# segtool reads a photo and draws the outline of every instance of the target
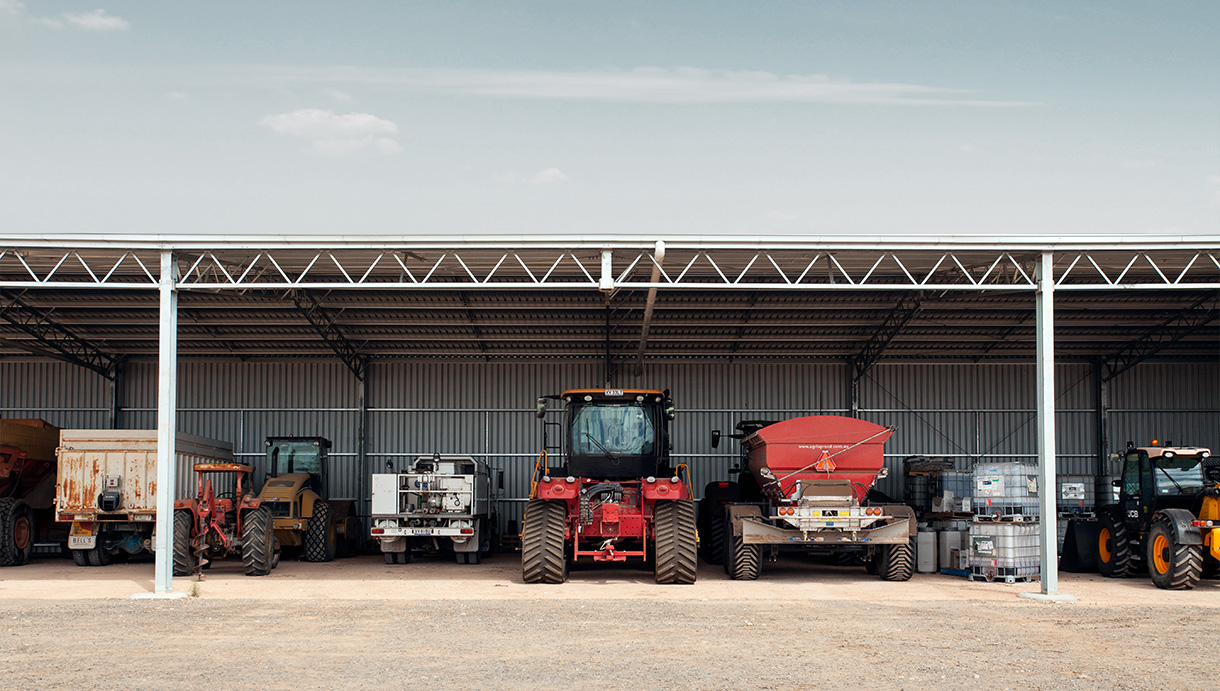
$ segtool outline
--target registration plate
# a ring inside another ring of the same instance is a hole
[[[433,533],[432,529],[412,529],[411,532],[412,535],[432,535]]]
[[[68,548],[72,549],[93,549],[96,545],[96,536],[89,535],[91,536],[69,536]]]

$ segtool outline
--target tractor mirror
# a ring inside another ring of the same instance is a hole
[[[676,416],[676,409],[671,399],[666,398],[664,404],[664,414],[666,419],[670,421],[674,420]]]
[[[1109,462],[1120,462],[1121,458],[1120,454],[1115,452],[1110,454],[1109,457]]]
[[[1123,481],[1120,479],[1116,479],[1111,482],[1112,487],[1118,489],[1122,487]]]
[[[504,477],[504,470],[497,470],[497,480],[498,490],[505,490]]]
[[[887,478],[889,475],[889,468],[882,466],[878,471],[875,479],[879,480]]]
[[[713,430],[711,433],[711,445],[713,449],[718,448],[720,442],[721,434],[721,430]]]
[[[536,417],[540,419],[545,417],[547,410],[547,403],[545,398],[539,397],[536,403],[536,409],[535,413]]]

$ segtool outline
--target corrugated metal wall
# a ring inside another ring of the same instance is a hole
[[[367,468],[358,468],[359,389],[353,376],[341,364],[318,361],[268,362],[186,361],[180,365],[180,431],[231,441],[238,455],[262,470],[263,440],[268,435],[321,435],[333,440],[332,495],[357,499],[367,516],[368,476],[424,453],[462,453],[485,457],[493,467],[505,471],[501,515],[519,520],[530,472],[541,444],[541,430],[532,413],[536,396],[602,382],[601,362],[386,362],[373,364],[369,374]],[[1033,460],[1035,456],[1035,384],[1032,364],[900,364],[878,364],[860,383],[861,418],[899,428],[886,447],[891,476],[880,484],[885,493],[900,496],[900,460],[911,455],[952,458],[963,470],[976,460]],[[775,419],[814,414],[847,414],[849,402],[847,367],[837,363],[691,361],[649,364],[643,377],[619,376],[616,386],[670,388],[680,412],[673,426],[674,457],[690,464],[696,487],[724,477],[737,455],[732,441],[713,451],[708,440],[711,429],[731,430],[739,419]],[[1111,450],[1120,450],[1127,439],[1143,442],[1153,437],[1220,449],[1220,364],[1143,364],[1112,381],[1108,397]],[[10,358],[0,361],[0,416],[41,417],[63,427],[102,428],[109,424],[110,384],[93,373],[62,363]],[[1094,375],[1089,365],[1067,364],[1056,367],[1059,473],[1094,474],[1099,455]],[[138,361],[128,366],[119,415],[119,426],[148,430],[155,426],[156,365]]]

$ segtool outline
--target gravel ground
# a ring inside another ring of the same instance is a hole
[[[1076,604],[1048,604],[1015,597],[1036,587],[973,583],[945,576],[918,576],[908,584],[881,583],[857,570],[791,561],[768,565],[759,583],[734,583],[706,564],[695,586],[656,586],[641,570],[579,570],[562,586],[525,586],[513,557],[506,554],[480,567],[435,561],[388,568],[373,556],[326,564],[284,563],[270,578],[243,578],[235,565],[218,564],[201,584],[176,578],[176,585],[197,595],[179,600],[132,600],[122,595],[147,588],[151,569],[147,563],[85,570],[58,562],[45,562],[0,573],[0,677],[8,688],[198,689],[243,686],[268,689],[359,687],[418,689],[421,685],[505,688],[636,688],[1119,689],[1211,688],[1201,677],[1213,635],[1207,624],[1220,613],[1220,586],[1210,582],[1187,594],[1159,592],[1143,580],[1112,581],[1064,574],[1061,589],[1081,597]]]

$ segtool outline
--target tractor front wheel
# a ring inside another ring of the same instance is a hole
[[[522,572],[524,583],[562,583],[567,580],[568,572],[565,531],[567,519],[567,506],[565,502],[534,499],[527,503],[523,524],[522,541]]]
[[[911,579],[914,568],[914,553],[911,544],[909,542],[900,544],[886,544],[879,547],[877,559],[877,571],[881,579],[887,581],[907,581]]]
[[[192,527],[194,523],[194,514],[189,509],[179,509],[174,511],[173,536],[173,576],[178,577],[190,576],[193,571],[193,556],[191,540]]]
[[[1171,517],[1159,514],[1153,521],[1147,543],[1147,562],[1153,583],[1160,589],[1193,589],[1202,576],[1203,557],[1201,545],[1188,545],[1178,543]]]
[[[1103,577],[1114,578],[1126,577],[1132,569],[1133,552],[1125,524],[1111,515],[1107,514],[1102,517],[1098,534],[1098,551],[1097,562],[1099,571]]]
[[[32,553],[34,540],[34,527],[33,514],[25,500],[13,498],[0,499],[0,566],[19,566],[28,563]]]
[[[310,562],[329,562],[335,558],[337,547],[336,532],[332,523],[330,505],[324,500],[319,499],[314,502],[312,516],[309,520],[304,537],[304,560]]]
[[[695,582],[698,563],[695,506],[692,500],[656,502],[654,510],[655,554],[654,576],[657,583],[668,584],[690,584]]]
[[[241,552],[245,575],[250,576],[264,576],[269,574],[274,567],[275,556],[273,531],[270,510],[264,506],[254,509],[249,509],[243,512],[242,539]]]

